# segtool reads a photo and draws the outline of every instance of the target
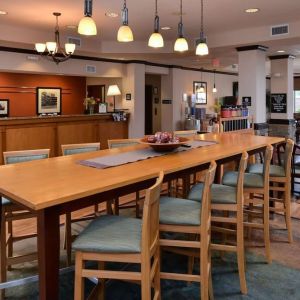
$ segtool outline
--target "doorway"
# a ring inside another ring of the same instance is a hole
[[[153,117],[153,106],[152,102],[153,96],[153,89],[152,85],[145,85],[145,134],[148,135],[153,134],[153,121],[152,123]]]

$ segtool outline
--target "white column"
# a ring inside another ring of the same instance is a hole
[[[145,132],[145,69],[145,65],[141,64],[133,64],[135,63],[126,65],[126,75],[123,80],[123,106],[125,109],[129,109],[130,114],[129,125],[129,138],[140,138],[144,136]],[[126,100],[125,95],[127,94],[131,94],[131,101]]]
[[[290,120],[294,118],[294,95],[293,97],[294,89],[294,83],[293,70],[294,56],[288,55],[281,55],[279,56],[273,56],[269,57],[271,61],[271,97],[273,93],[274,94],[286,94],[286,113],[274,113],[276,112],[271,113],[271,119],[279,119]]]
[[[249,46],[241,47],[237,48],[238,54],[238,62],[239,74],[238,78],[239,86],[239,103],[241,104],[243,97],[251,97],[251,106],[247,108],[249,108],[250,112],[254,117],[254,123],[266,123],[266,52],[267,48],[263,46],[255,45],[253,46]]]

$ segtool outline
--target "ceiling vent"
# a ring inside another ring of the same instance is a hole
[[[283,24],[281,25],[271,26],[271,36],[278,36],[285,35],[289,34],[289,25],[287,24]]]
[[[86,72],[89,73],[96,73],[96,66],[88,65],[86,65]]]
[[[67,39],[68,43],[72,43],[76,45],[76,47],[81,47],[81,39],[76,37],[67,37]]]

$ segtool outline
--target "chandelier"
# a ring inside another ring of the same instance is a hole
[[[55,35],[55,41],[48,42],[44,43],[37,43],[35,44],[35,48],[38,53],[42,55],[44,54],[46,58],[53,61],[57,64],[58,64],[65,61],[69,59],[74,52],[75,50],[76,45],[72,43],[67,43],[66,42],[64,50],[61,46],[60,41],[60,37],[58,21],[58,17],[62,14],[58,12],[54,12],[53,14],[56,18]]]

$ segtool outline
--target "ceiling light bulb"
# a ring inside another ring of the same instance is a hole
[[[255,13],[259,11],[259,9],[257,8],[249,8],[244,11],[247,13]]]
[[[277,53],[285,53],[285,50],[278,50]]]
[[[75,44],[71,43],[66,43],[65,46],[65,52],[68,54],[73,54],[75,50],[76,46]]]
[[[90,36],[97,35],[97,28],[95,23],[93,19],[89,16],[86,16],[81,19],[79,24],[78,27],[78,33],[84,35]]]
[[[203,55],[208,55],[209,53],[208,47],[205,41],[200,41],[200,42],[197,46],[196,51],[196,55],[205,56]]]
[[[57,45],[56,42],[47,42],[46,45],[48,52],[52,54],[52,53],[56,53],[57,49]]]
[[[149,39],[148,44],[149,47],[158,48],[160,48],[164,46],[164,41],[162,36],[159,32],[155,32],[153,33],[152,33]]]
[[[212,91],[213,93],[217,93],[217,88],[214,86]]]
[[[174,51],[183,52],[188,50],[188,44],[187,40],[183,37],[178,37],[175,42],[174,47]]]
[[[39,53],[43,53],[46,49],[46,44],[42,43],[36,43],[35,46],[36,51]]]
[[[130,42],[134,40],[133,35],[131,28],[127,25],[123,25],[119,28],[117,36],[117,40],[120,42]]]

